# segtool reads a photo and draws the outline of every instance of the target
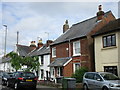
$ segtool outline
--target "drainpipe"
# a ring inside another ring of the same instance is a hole
[[[71,50],[70,39],[69,40],[69,57],[71,57]]]

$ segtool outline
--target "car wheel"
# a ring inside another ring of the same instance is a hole
[[[101,90],[110,90],[106,87],[107,86],[103,87],[103,89]]]
[[[17,90],[18,90],[18,83],[15,83],[14,85],[14,89]]]
[[[88,88],[86,84],[83,86],[83,90],[88,90]]]

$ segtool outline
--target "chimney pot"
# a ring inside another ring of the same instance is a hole
[[[30,46],[31,50],[34,50],[36,48],[35,41],[31,41],[31,45]]]
[[[41,48],[43,45],[42,40],[41,38],[38,42],[38,47],[36,48]]]
[[[98,7],[99,11],[97,13],[97,21],[102,20],[102,19],[104,15],[104,11],[102,11],[102,5],[99,5]]]
[[[47,40],[46,45],[47,47],[52,43],[54,42],[51,40]]]

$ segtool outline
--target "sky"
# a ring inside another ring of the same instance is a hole
[[[18,2],[18,0],[5,0],[0,0],[1,1],[0,4],[0,55],[4,53],[5,39],[5,30],[6,28],[2,25],[7,25],[7,43],[6,45],[7,49],[7,53],[13,50],[14,50],[15,46],[17,42],[17,31],[19,31],[19,44],[29,46],[31,41],[36,41],[37,44],[38,40],[38,39],[42,38],[44,44],[45,42],[46,44],[46,40],[51,39],[49,40],[54,40],[58,38],[63,32],[63,25],[67,19],[70,27],[74,24],[93,17],[97,15],[96,14],[98,10],[98,5],[100,5],[100,3],[103,7],[103,11],[106,12],[110,10],[111,10],[115,17],[118,18],[118,0],[116,1],[117,0],[110,2],[98,2],[94,1],[90,2],[86,1],[82,2],[83,1],[78,1],[74,0],[74,2],[72,1],[62,1],[62,0],[58,2],[52,1],[47,1],[45,0],[45,2],[36,0],[26,0]],[[107,0],[109,1],[111,0]]]

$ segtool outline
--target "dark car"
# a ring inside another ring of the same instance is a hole
[[[14,72],[12,77],[10,78],[9,79],[7,83],[7,86],[12,86],[15,90],[21,88],[21,87],[24,88],[29,88],[33,90],[37,89],[36,88],[37,82],[37,78],[34,73],[30,72]]]
[[[12,77],[13,73],[11,72],[2,72],[2,85],[6,85],[9,78]]]

